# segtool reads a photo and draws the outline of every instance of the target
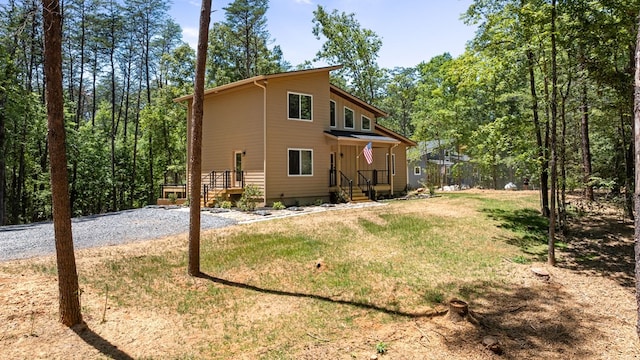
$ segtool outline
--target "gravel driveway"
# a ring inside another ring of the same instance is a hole
[[[148,208],[136,209],[72,219],[72,229],[75,249],[104,246],[158,238],[188,232],[189,224],[189,212],[150,207]],[[20,225],[15,225],[0,227],[0,261],[54,254],[55,250],[53,223],[49,222]],[[237,224],[236,220],[215,216],[201,216],[201,228],[206,229],[223,227]]]

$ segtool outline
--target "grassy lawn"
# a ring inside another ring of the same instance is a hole
[[[388,205],[337,216],[316,215],[311,218],[296,218],[244,226],[226,237],[214,233],[203,236],[201,268],[209,282],[185,279],[186,257],[184,253],[163,254],[110,260],[94,268],[92,273],[83,277],[83,282],[95,289],[109,289],[111,300],[121,306],[145,307],[155,311],[178,312],[190,327],[205,329],[222,324],[224,334],[214,345],[209,344],[195,353],[227,357],[225,350],[243,350],[275,347],[266,354],[295,348],[298,339],[309,333],[323,339],[338,339],[344,331],[359,331],[353,317],[373,317],[376,321],[391,322],[397,318],[417,316],[430,313],[432,307],[455,296],[472,302],[473,296],[502,283],[497,271],[504,258],[521,258],[526,255],[508,242],[527,235],[498,227],[493,215],[513,216],[536,205],[536,199],[531,197],[488,198],[461,194],[427,200],[395,201]],[[450,207],[460,209],[455,213],[432,213],[430,206],[442,207],[445,203]],[[252,310],[270,308],[260,319],[251,316]]]
[[[451,333],[432,328],[430,345],[439,355],[428,352],[423,327],[429,322],[445,322],[441,315],[449,299],[456,297],[468,301],[472,309],[490,305],[491,300],[514,294],[514,268],[545,259],[546,222],[537,215],[538,197],[534,192],[502,192],[480,193],[462,192],[429,199],[390,202],[386,205],[355,210],[339,210],[238,226],[206,232],[202,239],[202,277],[192,278],[186,275],[186,238],[163,240],[162,245],[135,251],[112,251],[79,258],[84,315],[91,329],[135,358],[241,358],[288,359],[311,358],[367,358],[373,354],[395,358],[446,358],[456,353],[451,342]],[[55,273],[54,262],[41,261],[30,264],[3,268],[3,272],[30,272],[52,278]],[[399,340],[412,329],[421,339],[412,343]],[[109,335],[117,331],[130,333],[129,347],[125,335]],[[485,357],[481,349],[467,358]],[[156,342],[142,340],[148,336],[156,336]],[[97,357],[110,353],[103,349]]]

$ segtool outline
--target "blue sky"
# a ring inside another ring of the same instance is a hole
[[[379,54],[378,64],[383,68],[412,67],[437,55],[448,52],[455,57],[463,53],[467,42],[474,37],[475,27],[466,26],[459,18],[463,14],[474,0],[270,0],[267,15],[269,32],[274,43],[281,46],[285,59],[295,66],[307,60],[312,60],[324,41],[316,40],[312,33],[313,11],[320,5],[330,12],[335,9],[341,12],[354,13],[361,26],[370,29],[382,38],[382,48]],[[200,5],[199,0],[175,0],[169,13],[182,27],[184,40],[196,48]],[[224,20],[224,12],[222,8],[228,6],[229,0],[221,1],[213,0],[212,23]]]

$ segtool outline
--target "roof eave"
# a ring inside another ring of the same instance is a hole
[[[267,75],[260,75],[223,85],[205,90],[204,94],[205,96],[221,92],[259,81],[266,81],[277,78],[303,74],[304,73],[308,74],[320,72],[330,72],[334,70],[340,69],[343,65],[335,65],[326,67],[285,72]],[[190,94],[174,99],[174,102],[183,102],[193,98],[193,94]]]
[[[338,87],[336,85],[330,84],[330,91],[331,91],[347,99],[372,112],[377,117],[388,117],[389,114],[378,108],[357,97]]]

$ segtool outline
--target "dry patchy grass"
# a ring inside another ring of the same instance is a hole
[[[0,357],[21,359],[44,358],[84,359],[97,358],[188,359],[192,358],[287,359],[368,359],[381,347],[387,350],[379,358],[400,359],[482,359],[499,357],[483,348],[480,341],[487,334],[498,338],[504,351],[503,358],[594,359],[606,358],[632,359],[640,352],[634,332],[634,294],[629,280],[633,270],[624,254],[632,248],[630,226],[604,214],[576,219],[559,257],[559,266],[550,270],[550,280],[539,279],[528,270],[538,259],[545,223],[535,215],[536,194],[532,192],[501,192],[481,191],[447,195],[424,200],[390,202],[388,206],[333,211],[206,231],[202,243],[202,276],[196,279],[186,275],[186,236],[181,236],[140,243],[77,252],[84,318],[89,328],[75,332],[57,324],[57,288],[54,259],[47,257],[0,264],[0,330]],[[478,323],[452,323],[440,314],[451,296],[468,301]]]

